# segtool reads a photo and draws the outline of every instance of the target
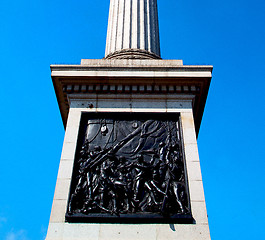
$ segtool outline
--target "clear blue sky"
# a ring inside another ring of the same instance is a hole
[[[265,0],[224,0],[220,1],[200,0],[158,0],[162,58],[167,59],[182,59],[187,65],[209,64],[214,66],[213,77],[198,140],[201,163],[212,240],[242,240],[265,239],[264,227],[265,203],[265,149],[264,145],[265,125],[265,79],[264,75],[265,61]],[[44,239],[47,229],[64,135],[64,131],[50,75],[50,64],[79,64],[82,58],[95,59],[104,57],[105,42],[107,27],[109,0],[81,0],[77,1],[63,0],[0,0],[0,68],[1,72],[0,101],[1,164],[0,171],[0,239],[7,240],[33,240]]]

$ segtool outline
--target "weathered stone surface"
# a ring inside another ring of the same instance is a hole
[[[70,224],[65,222],[66,207],[70,188],[69,176],[71,176],[74,158],[73,154],[67,154],[67,159],[61,161],[58,178],[63,180],[58,181],[50,223],[47,240],[54,239],[122,239],[126,240],[146,237],[142,239],[179,239],[183,240],[198,239],[206,240],[210,239],[208,223],[201,177],[197,145],[195,140],[195,143],[184,145],[188,177],[191,205],[191,209],[196,224],[183,224],[179,225],[159,224],[153,224],[146,229],[146,225],[138,224],[131,225],[127,224],[123,225],[119,224]],[[129,112],[151,112],[155,111],[162,113],[170,110],[180,113],[183,128],[182,130],[190,129],[194,131],[194,124],[192,124],[192,96],[188,97],[184,95],[180,96],[172,95],[157,95],[156,100],[160,99],[161,102],[166,102],[170,100],[170,105],[171,109],[168,109],[168,103],[161,108],[154,109],[157,105],[157,101],[154,101],[154,96],[144,95],[126,95],[126,94],[114,96],[106,94],[96,95],[88,95],[76,94],[71,97],[70,111],[68,119],[67,128],[73,128],[75,124],[75,133],[79,127],[80,116],[82,112],[121,112],[125,110]],[[64,148],[71,148],[75,147],[77,143],[75,137],[75,143],[69,143],[65,138]],[[91,109],[87,106],[92,103],[95,107]],[[140,109],[136,106],[141,106],[146,107],[149,103],[149,107]],[[180,104],[185,107],[181,109]],[[123,99],[128,99],[125,101],[120,101]],[[185,141],[185,133],[184,135],[184,143]],[[131,104],[130,108],[126,109]]]

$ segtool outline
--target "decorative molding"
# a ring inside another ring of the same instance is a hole
[[[180,97],[184,95],[189,95],[194,96],[193,107],[193,111],[195,122],[196,133],[198,134],[204,108],[212,75],[212,66],[194,66],[182,65],[182,61],[178,60],[142,60],[120,59],[110,59],[93,60],[83,59],[81,65],[51,65],[52,77],[64,125],[66,126],[69,109],[69,96],[76,94],[85,95],[95,94],[108,95],[125,94],[129,97],[143,95],[150,96],[159,95],[163,98],[171,94]]]
[[[104,58],[107,59],[143,59],[161,59],[161,57],[151,52],[145,51],[147,50],[135,49],[122,49],[122,50],[111,53]]]
[[[104,85],[106,84],[85,85],[79,84],[81,85],[74,85],[70,84],[72,85],[64,85],[63,88],[63,92],[68,94],[75,93],[111,93],[115,94],[120,93],[131,93],[138,94],[136,93],[143,94],[145,93],[154,94],[179,93],[183,93],[187,94],[188,93],[195,94],[200,92],[200,86],[196,86],[194,85],[190,86],[172,85],[166,86],[168,85]]]

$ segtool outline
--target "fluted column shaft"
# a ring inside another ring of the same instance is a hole
[[[157,0],[110,0],[109,18],[106,45],[105,58],[160,58],[160,53],[159,30],[158,25],[157,4]]]

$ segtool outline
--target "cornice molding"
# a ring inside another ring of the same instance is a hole
[[[193,112],[194,116],[196,133],[198,134],[211,79],[212,75],[212,66],[193,66],[181,65],[183,61],[175,60],[106,60],[82,60],[82,65],[51,65],[52,77],[53,82],[64,125],[66,126],[69,109],[69,99],[75,94],[83,95],[83,97],[89,99],[90,94],[111,95],[127,94],[128,96],[153,95],[160,95],[162,99],[166,95],[175,95],[181,98],[188,95],[194,96]]]

